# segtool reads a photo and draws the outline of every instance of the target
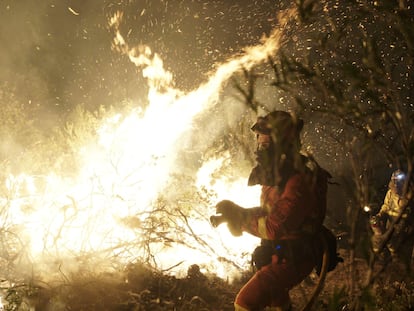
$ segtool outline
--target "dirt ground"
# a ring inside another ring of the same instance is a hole
[[[367,291],[362,290],[367,277],[368,268],[367,261],[361,258],[355,258],[353,266],[349,260],[349,253],[345,250],[339,250],[340,256],[344,259],[344,263],[339,263],[335,270],[328,273],[324,285],[323,289],[314,305],[314,310],[376,310],[405,311],[414,310],[414,275],[408,272],[403,264],[398,261],[388,261],[389,258],[380,257],[376,262],[373,273],[375,277],[371,288]],[[294,311],[299,310],[305,305],[312,293],[318,281],[318,276],[313,272],[310,277],[291,291],[291,297],[294,307]],[[361,302],[357,303],[355,297],[362,297]],[[414,271],[414,264],[412,261],[411,266],[412,271]],[[350,294],[350,289],[353,289],[354,295]]]
[[[238,290],[250,276],[252,272],[241,274],[240,278],[231,283],[216,276],[203,274],[196,264],[189,267],[186,277],[178,278],[155,271],[139,263],[128,265],[121,273],[96,275],[92,274],[75,274],[67,283],[58,285],[49,284],[40,286],[29,284],[17,284],[9,293],[4,310],[23,311],[29,310],[44,311],[66,311],[70,310],[85,311],[234,311],[233,300]],[[358,257],[353,265],[349,262],[349,255],[343,250],[339,250],[340,256],[344,259],[344,263],[339,263],[335,270],[328,273],[323,289],[315,303],[313,310],[346,311],[407,311],[414,310],[414,275],[408,273],[400,263],[393,262],[381,273],[376,278],[369,291],[361,291],[362,286],[367,274],[367,265],[365,260]],[[317,275],[313,274],[290,292],[294,311],[300,311],[308,300],[318,281]],[[381,271],[384,261],[379,260],[375,267],[375,272]],[[352,287],[354,294],[350,294]],[[354,276],[354,282],[350,276]]]

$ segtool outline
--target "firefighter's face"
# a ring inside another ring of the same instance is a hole
[[[390,183],[390,187],[392,191],[396,194],[400,196],[403,194],[404,181],[394,180]]]
[[[249,185],[259,184],[264,185],[270,185],[273,180],[272,167],[273,162],[272,161],[273,147],[272,149],[273,144],[270,136],[258,133],[256,137],[257,138],[256,159],[257,165],[253,169],[250,175],[249,180]]]
[[[261,133],[257,134],[257,151],[260,151],[269,149],[271,142],[271,138],[269,135],[259,134]]]
[[[272,145],[273,147],[272,141],[270,136],[258,133],[256,138],[257,138],[256,159],[257,163],[262,166],[266,168],[270,167],[272,163]]]

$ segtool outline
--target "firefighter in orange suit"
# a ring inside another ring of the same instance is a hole
[[[289,290],[306,278],[312,271],[316,264],[314,245],[315,234],[320,230],[325,217],[327,184],[329,173],[324,170],[312,159],[301,154],[300,134],[304,122],[285,111],[275,111],[259,118],[252,128],[257,138],[256,165],[251,172],[248,183],[250,185],[262,184],[261,207],[243,208],[228,200],[221,201],[216,206],[217,215],[210,218],[214,227],[224,221],[233,235],[239,236],[246,232],[261,238],[261,244],[254,252],[252,258],[257,268],[256,272],[237,294],[234,304],[236,311],[261,310],[291,310]]]

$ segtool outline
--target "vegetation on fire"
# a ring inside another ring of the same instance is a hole
[[[269,62],[234,77],[235,88],[246,106],[246,115],[276,108],[293,109],[309,122],[304,134],[305,146],[334,176],[339,185],[332,185],[327,223],[337,234],[344,262],[329,274],[315,309],[324,310],[408,310],[414,307],[414,277],[397,262],[391,262],[386,253],[374,254],[370,249],[369,238],[371,234],[363,208],[369,205],[373,211],[380,206],[392,167],[406,167],[408,177],[413,175],[414,153],[414,110],[413,106],[414,66],[413,8],[405,1],[350,2],[342,7],[328,1],[297,1],[298,17],[286,30],[286,42],[276,55],[269,55]],[[180,244],[213,254],[216,247],[197,235],[187,220],[194,215],[191,207],[198,202],[213,203],[215,194],[189,187],[185,192],[184,205],[170,204],[165,197],[160,197],[150,217],[120,219],[131,228],[140,227],[141,238],[128,245],[125,249],[139,248],[145,250],[144,255],[125,266],[114,264],[108,269],[96,269],[96,258],[103,254],[87,253],[77,256],[77,270],[69,274],[60,269],[58,281],[48,282],[33,274],[22,274],[19,268],[21,262],[30,262],[19,227],[9,221],[12,203],[29,195],[17,189],[18,182],[10,179],[10,174],[18,175],[21,171],[41,178],[44,168],[74,173],[78,170],[77,154],[85,141],[96,134],[98,121],[117,107],[91,112],[79,107],[73,110],[61,126],[43,131],[39,129],[36,108],[18,104],[13,97],[13,91],[5,85],[0,92],[2,121],[0,133],[3,143],[0,152],[1,181],[0,278],[2,301],[6,310],[28,310],[34,306],[39,310],[232,310],[232,300],[239,287],[251,272],[240,270],[240,277],[230,281],[205,270],[196,263],[188,265],[187,273],[181,277],[173,276],[168,269],[158,269],[151,243]],[[245,138],[248,120],[242,119],[237,129],[232,129],[213,145],[215,152],[228,149],[231,155],[243,149],[247,158],[251,157],[250,141]],[[317,279],[313,275],[291,293],[297,307],[304,304]],[[276,102],[266,102],[257,90],[270,83]],[[171,191],[193,182],[184,174],[175,176]],[[177,229],[188,238],[180,241]],[[231,264],[231,258],[221,258]]]

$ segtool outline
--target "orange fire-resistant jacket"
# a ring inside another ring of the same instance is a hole
[[[301,239],[307,232],[311,233],[314,229],[322,224],[326,210],[326,182],[318,184],[312,174],[298,173],[289,178],[283,190],[279,191],[276,187],[262,186],[261,207],[251,210],[249,222],[245,224],[243,230],[263,239],[279,241]],[[235,301],[235,310],[260,310],[266,307],[278,307],[282,310],[289,305],[289,290],[301,282],[313,270],[315,263],[310,253],[308,256],[307,245],[304,245],[304,251],[299,250],[299,252],[294,260],[278,258],[278,255],[273,255],[271,263],[262,267],[243,287],[238,294]]]
[[[245,224],[244,230],[258,237],[268,240],[286,240],[295,239],[304,234],[312,232],[315,228],[322,224],[325,216],[326,208],[326,183],[317,183],[315,178],[309,174],[302,173],[298,173],[289,178],[283,190],[279,191],[277,187],[265,186],[262,187],[261,201],[261,207],[252,212],[248,223]]]

